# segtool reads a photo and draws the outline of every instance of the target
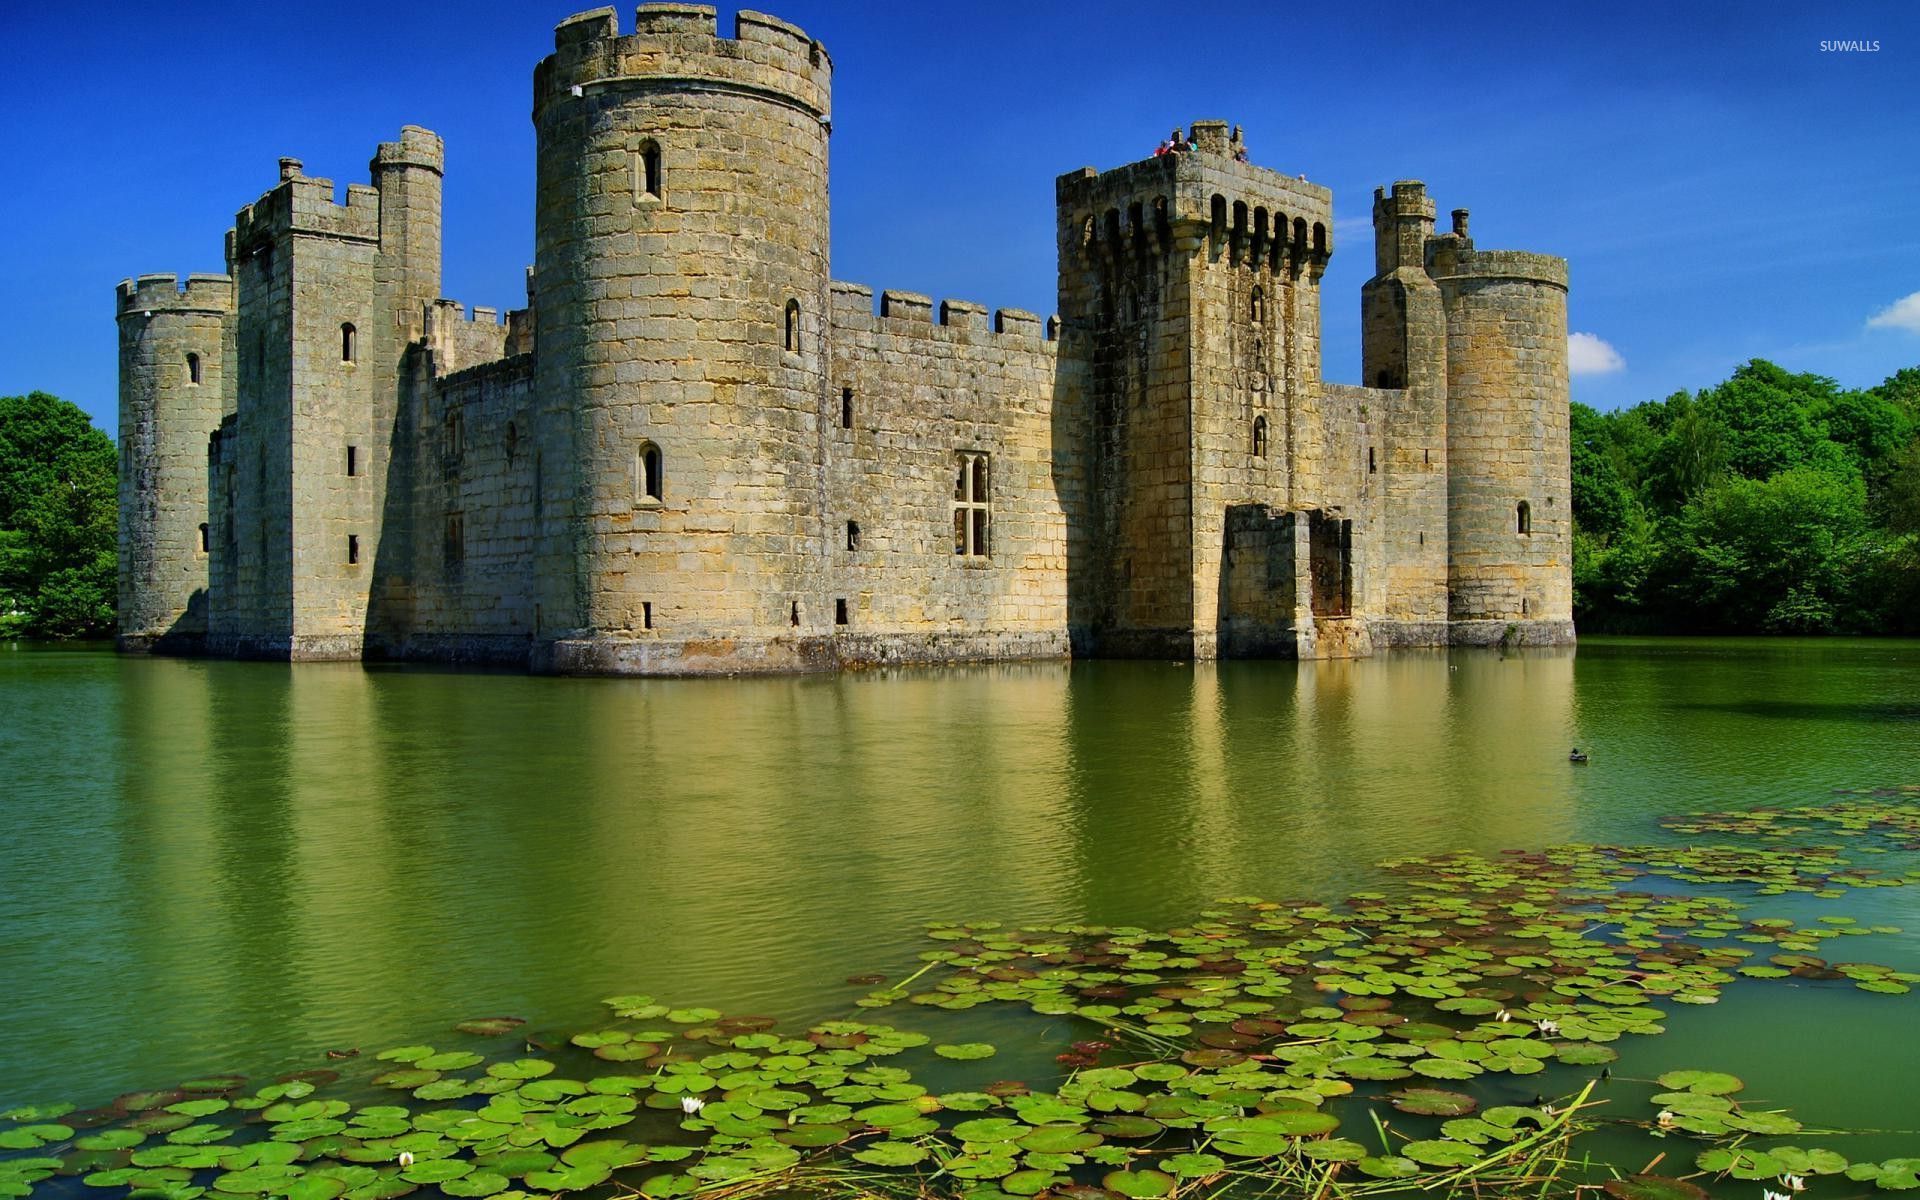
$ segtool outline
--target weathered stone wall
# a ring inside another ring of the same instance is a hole
[[[1446,420],[1447,404],[1446,319],[1438,287],[1426,272],[1425,250],[1433,228],[1435,206],[1419,182],[1400,181],[1390,191],[1376,189],[1374,203],[1376,275],[1362,288],[1363,380],[1381,391],[1371,409],[1380,415],[1381,520],[1377,548],[1384,589],[1378,601],[1375,637],[1381,644],[1428,645],[1446,642],[1448,569]]]
[[[192,275],[183,284],[172,275],[149,275],[120,283],[115,296],[119,334],[119,405],[118,606],[120,645],[127,650],[144,650],[160,645],[183,650],[199,649],[207,629],[210,537],[207,476],[208,433],[218,426],[229,395],[226,342],[232,305],[232,281],[226,276]]]
[[[612,9],[580,15],[559,27],[555,52],[536,71],[534,106],[538,159],[534,300],[538,471],[542,486],[541,631],[556,639],[553,666],[565,670],[777,669],[805,665],[806,642],[830,635],[831,615],[820,612],[824,537],[820,466],[826,391],[828,58],[803,32],[774,19],[742,11],[732,39],[716,37],[712,8],[643,4],[632,35],[620,37]],[[657,488],[647,488],[648,454],[658,453]],[[797,633],[789,614],[803,600]]]
[[[1174,226],[1176,162],[1168,156],[1097,174],[1090,168],[1058,178],[1056,189],[1062,360],[1085,364],[1085,402],[1062,408],[1058,436],[1067,450],[1078,448],[1083,482],[1071,524],[1081,531],[1069,548],[1075,650],[1080,653],[1187,656],[1192,643],[1192,494],[1188,266],[1194,238],[1182,238]]]
[[[370,634],[386,656],[526,665],[532,657],[535,581],[531,551],[538,543],[531,429],[535,411],[532,357],[520,354],[440,375],[441,351],[431,349],[418,364],[418,419],[412,423],[406,490],[392,505],[395,521],[410,534],[379,573],[403,585],[397,601]],[[484,339],[499,347],[506,330],[481,319],[429,325],[429,343],[472,350]],[[439,316],[458,318],[457,306],[442,306]]]
[[[838,662],[929,661],[1067,653],[1067,522],[1054,477],[1062,467],[1055,435],[1058,349],[1034,314],[949,301],[935,310],[926,296],[887,291],[876,316],[870,289],[836,282],[831,311],[831,401],[826,428],[827,595],[820,598],[823,619],[832,623]],[[976,544],[975,507],[979,467],[984,467],[985,544]]]
[[[1191,330],[1193,526],[1192,582],[1195,655],[1269,654],[1277,643],[1295,647],[1304,629],[1296,592],[1270,600],[1245,597],[1231,585],[1229,515],[1251,505],[1289,511],[1333,502],[1328,495],[1349,491],[1350,473],[1324,471],[1318,457],[1354,439],[1350,411],[1328,409],[1323,402],[1318,341],[1319,283],[1331,252],[1331,194],[1323,187],[1232,159],[1226,124],[1197,121],[1192,134],[1199,151],[1178,156],[1180,184],[1176,207],[1193,231],[1204,233],[1190,262],[1187,326]],[[1288,563],[1283,571],[1271,563],[1253,568],[1291,586],[1305,576],[1300,563]],[[1292,553],[1276,532],[1267,553]],[[1234,631],[1224,649],[1219,642],[1222,625]]]
[[[1466,237],[1451,235],[1433,240],[1428,265],[1444,297],[1448,321],[1449,594],[1454,641],[1562,641],[1571,639],[1569,412],[1566,336],[1566,263],[1559,258],[1513,251],[1476,251]]]

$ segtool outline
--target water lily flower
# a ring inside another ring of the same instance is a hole
[[[1806,1190],[1806,1183],[1802,1176],[1786,1172],[1779,1177],[1781,1183],[1792,1192],[1798,1192]]]
[[[397,1160],[398,1165],[403,1169],[409,1168],[415,1162],[415,1157],[413,1153],[405,1151],[399,1153]]]
[[[1514,1016],[1507,1010],[1501,1007],[1496,1014],[1496,1021],[1503,1023],[1511,1022]]]
[[[680,1103],[683,1113],[690,1115],[696,1114],[704,1107],[705,1101],[696,1096],[688,1095],[682,1097]]]
[[[1763,1188],[1763,1200],[1791,1200],[1789,1193],[1782,1193]]]
[[[1559,1032],[1559,1026],[1557,1022],[1549,1019],[1542,1019],[1536,1022],[1538,1030],[1543,1034],[1550,1035]]]
[[[1656,1124],[1663,1128],[1672,1126],[1675,1123],[1676,1117],[1672,1111],[1663,1109],[1656,1114]]]

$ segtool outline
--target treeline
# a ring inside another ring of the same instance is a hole
[[[1584,632],[1823,633],[1920,633],[1920,369],[1904,369],[1872,389],[1843,390],[1824,376],[1791,373],[1756,358],[1717,386],[1603,414],[1577,402],[1571,409],[1574,613]]]
[[[116,579],[117,463],[114,443],[79,408],[44,392],[0,398],[0,636],[67,638],[111,635],[114,627]]]

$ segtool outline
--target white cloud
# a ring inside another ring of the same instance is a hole
[[[1920,291],[1916,291],[1895,302],[1867,320],[1867,328],[1891,328],[1920,334]]]
[[[1593,375],[1614,373],[1626,369],[1625,360],[1611,344],[1591,333],[1575,332],[1568,336],[1568,352],[1569,370],[1572,375]]]

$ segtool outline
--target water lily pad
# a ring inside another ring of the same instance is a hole
[[[1478,1161],[1483,1152],[1471,1145],[1454,1141],[1434,1139],[1409,1142],[1401,1148],[1401,1155],[1423,1165],[1449,1168],[1466,1166]]]
[[[1732,1075],[1720,1072],[1696,1070],[1681,1070],[1664,1073],[1658,1077],[1658,1082],[1665,1088],[1711,1095],[1725,1095],[1737,1092],[1744,1088],[1743,1081]]]
[[[1458,1117],[1474,1112],[1479,1103],[1471,1096],[1462,1093],[1430,1088],[1410,1088],[1391,1093],[1389,1099],[1395,1109],[1420,1116]]]
[[[935,1053],[945,1058],[959,1060],[971,1060],[987,1058],[995,1054],[995,1047],[986,1043],[937,1044],[934,1048]]]
[[[1102,1184],[1109,1190],[1132,1200],[1151,1200],[1169,1195],[1174,1189],[1177,1182],[1173,1176],[1151,1168],[1139,1168],[1109,1172],[1102,1179]]]
[[[852,1154],[855,1159],[870,1165],[886,1167],[907,1167],[922,1163],[929,1155],[929,1151],[924,1147],[915,1143],[898,1141],[881,1141]]]
[[[1103,1137],[1126,1140],[1140,1140],[1152,1138],[1163,1132],[1166,1127],[1161,1121],[1142,1116],[1127,1114],[1115,1114],[1093,1122],[1089,1128]]]

